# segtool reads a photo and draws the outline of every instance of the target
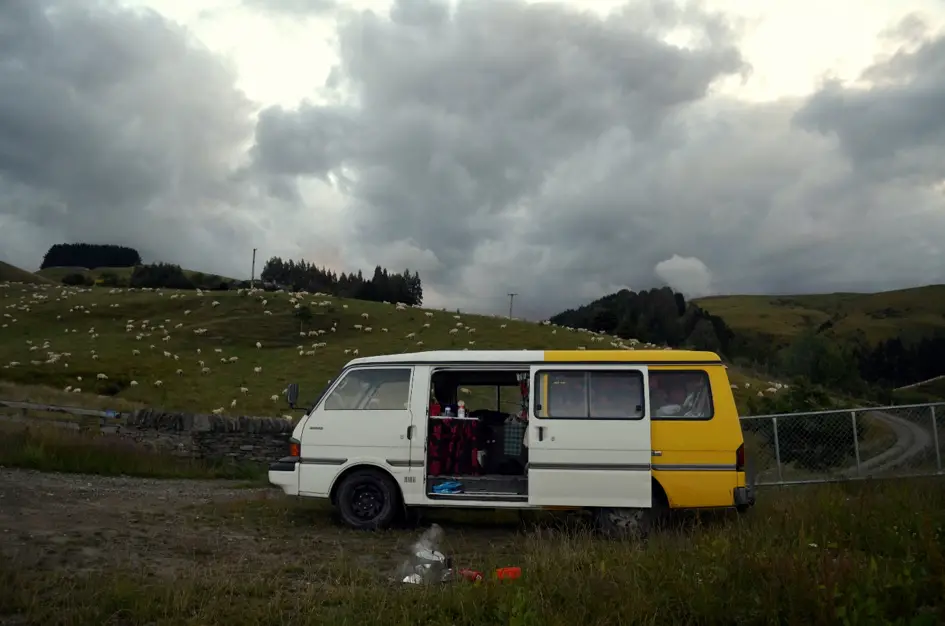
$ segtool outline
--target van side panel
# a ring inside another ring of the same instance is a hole
[[[662,419],[654,418],[652,422],[653,474],[665,491],[671,508],[689,508],[734,506],[734,487],[744,485],[744,473],[735,471],[736,451],[743,440],[737,409],[724,365],[654,365],[650,366],[650,373],[664,371],[703,371],[708,375],[713,399],[713,418],[706,420]]]

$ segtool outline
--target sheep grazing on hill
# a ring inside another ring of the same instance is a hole
[[[281,354],[294,348],[299,357],[320,357],[306,362],[306,369],[340,366],[345,359],[359,356],[362,346],[367,354],[408,351],[427,345],[434,349],[470,350],[481,343],[490,348],[505,348],[501,331],[509,328],[512,320],[468,316],[457,311],[431,310],[412,304],[394,303],[367,309],[324,293],[309,294],[301,291],[286,295],[264,296],[260,289],[241,289],[203,303],[188,304],[184,310],[182,300],[212,293],[146,289],[55,288],[48,299],[40,292],[22,296],[19,301],[6,300],[8,311],[3,312],[3,323],[12,324],[16,315],[48,315],[47,320],[80,320],[94,312],[95,326],[72,323],[62,330],[66,340],[75,342],[74,352],[81,354],[80,346],[96,345],[101,349],[87,352],[89,362],[98,362],[101,376],[94,374],[99,381],[107,382],[110,370],[112,378],[135,377],[127,385],[135,390],[133,398],[144,402],[174,400],[185,397],[205,397],[209,406],[184,407],[221,414],[238,402],[219,397],[217,389],[238,389],[248,412],[273,413],[265,398],[278,403],[280,396],[251,392],[246,385],[249,379],[260,382],[260,388],[267,384],[264,371],[274,377],[283,369],[280,365],[273,367],[259,357],[256,364],[245,363],[253,347],[259,351],[265,346],[277,365]],[[3,368],[23,367],[21,363],[65,374],[71,354],[34,335],[24,343],[17,341],[23,354],[10,353]],[[228,319],[235,309],[225,299],[244,295],[263,306],[255,315],[261,321],[263,315],[280,317],[262,324],[267,333],[249,341],[239,338],[234,324],[241,318]],[[564,347],[556,337],[560,328],[585,333],[584,343],[591,343],[594,348],[606,342],[611,349],[633,349],[637,346],[659,347],[602,333],[557,326],[544,321],[541,334],[530,341],[546,341],[549,348]],[[115,298],[124,293],[152,294],[151,303],[134,301],[141,311],[148,311],[155,320],[120,318],[114,302],[94,302],[83,300],[83,304],[52,305],[75,297],[92,298],[95,293]],[[324,307],[310,324],[311,316],[293,329],[289,324],[288,307]],[[322,341],[280,346],[294,331],[306,340],[328,334],[344,335],[348,346]],[[212,371],[205,360],[187,359],[188,355],[201,354],[203,349],[212,349],[225,367]],[[754,386],[769,396],[787,387],[770,380]],[[171,318],[180,313],[191,322],[202,323],[213,329],[212,337],[206,328]],[[140,342],[149,338],[148,348],[129,348],[127,342]],[[166,346],[163,350],[152,343],[155,333]],[[466,345],[457,338],[461,330],[467,333]],[[526,322],[516,324],[517,332],[526,331]],[[352,329],[360,332],[353,338],[346,336]],[[68,393],[75,393],[78,387],[68,386]],[[175,362],[173,370],[166,365],[172,358]],[[164,309],[157,297],[164,294]],[[44,307],[61,307],[42,313]],[[134,360],[120,359],[130,353]],[[376,326],[379,336],[371,337]],[[193,333],[182,334],[185,327]],[[198,372],[204,379],[190,375]]]

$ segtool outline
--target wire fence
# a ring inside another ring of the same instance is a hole
[[[914,476],[942,474],[945,436],[945,403],[919,404],[741,417],[750,472],[756,485],[781,485],[830,482],[855,479]]]

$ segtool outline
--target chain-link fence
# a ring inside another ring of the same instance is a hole
[[[750,472],[757,485],[827,482],[860,478],[942,474],[945,437],[945,403],[908,405],[741,417]]]

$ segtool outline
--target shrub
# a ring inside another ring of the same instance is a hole
[[[98,282],[103,286],[112,287],[116,287],[123,286],[123,281],[118,275],[113,272],[103,272],[100,276]]]
[[[69,286],[92,286],[94,282],[92,278],[82,273],[75,272],[65,275],[61,280],[62,283]]]
[[[131,287],[142,288],[194,289],[195,285],[186,275],[180,266],[174,264],[158,263],[159,264],[142,265],[135,267],[129,282]]]
[[[778,443],[782,462],[793,463],[799,467],[814,471],[821,471],[841,465],[854,452],[852,427],[849,414],[842,413],[778,420]],[[751,415],[777,414],[829,410],[834,408],[834,403],[827,391],[799,377],[789,388],[774,395],[749,398],[748,407]],[[774,429],[771,420],[744,420],[743,427],[747,430],[762,435],[770,447],[774,447]],[[865,433],[865,426],[861,419],[857,424],[857,439],[861,440]]]

